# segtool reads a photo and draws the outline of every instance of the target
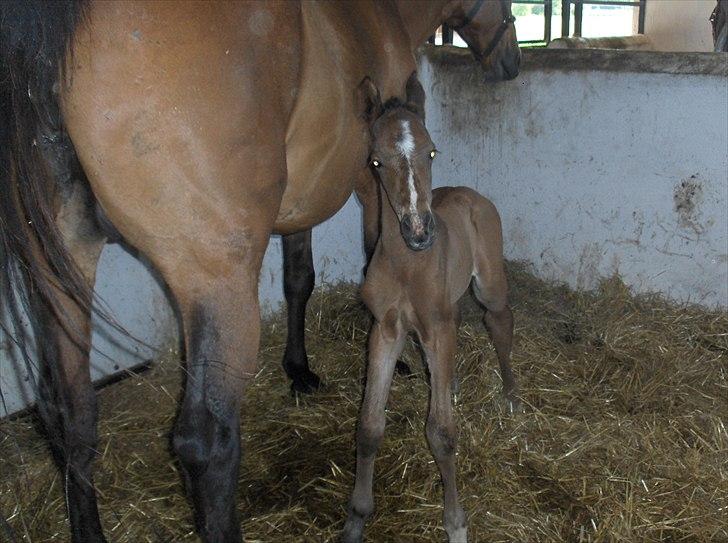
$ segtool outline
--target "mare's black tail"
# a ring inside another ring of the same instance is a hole
[[[0,289],[14,330],[20,330],[18,308],[24,308],[33,325],[37,329],[30,306],[31,297],[57,313],[59,292],[68,295],[84,308],[91,309],[92,293],[64,246],[53,218],[53,200],[57,193],[57,180],[48,169],[42,155],[43,139],[63,131],[58,96],[72,36],[82,17],[84,0],[1,0],[0,5]],[[0,303],[0,314],[4,311]]]

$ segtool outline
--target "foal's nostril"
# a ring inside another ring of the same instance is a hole
[[[409,214],[405,215],[400,222],[400,227],[401,233],[408,247],[413,250],[418,251],[426,249],[432,245],[434,239],[435,225],[436,227],[434,216],[429,211],[424,214],[413,215]]]
[[[400,223],[400,227],[401,233],[405,240],[411,238],[413,232],[412,225],[412,221],[411,216],[408,214],[404,215]]]
[[[434,235],[435,231],[436,223],[434,217],[432,213],[428,211],[424,216],[423,220],[424,230],[425,234],[428,238]]]

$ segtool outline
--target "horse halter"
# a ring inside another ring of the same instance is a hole
[[[490,42],[483,52],[473,51],[474,56],[479,61],[489,56],[500,42],[509,26],[515,22],[516,18],[512,14],[508,0],[500,0],[500,4],[503,18],[495,34]],[[471,23],[474,18],[480,10],[485,2],[485,0],[477,0],[465,16],[463,22],[456,26],[452,27],[453,30],[458,31]]]

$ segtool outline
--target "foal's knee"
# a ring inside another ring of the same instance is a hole
[[[427,423],[426,430],[427,438],[435,458],[445,458],[454,454],[457,446],[457,439],[456,430],[454,424],[448,424],[441,421],[430,418]]]
[[[359,454],[365,457],[370,457],[375,455],[383,438],[385,427],[385,423],[384,418],[374,417],[366,417],[361,420],[359,428],[357,432],[357,446]]]

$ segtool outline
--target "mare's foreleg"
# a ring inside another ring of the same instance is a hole
[[[97,404],[89,369],[89,351],[91,339],[91,317],[89,309],[80,307],[73,298],[58,290],[56,294],[57,308],[52,308],[36,295],[32,301],[36,321],[35,332],[39,349],[40,367],[38,398],[38,410],[48,436],[54,460],[62,476],[73,543],[97,543],[105,541],[99,517],[93,477],[93,461],[97,453]],[[94,202],[85,181],[77,178],[60,197],[61,203],[56,221],[65,246],[90,288],[94,285],[98,260],[106,239],[96,226],[93,207]]]
[[[430,373],[431,391],[429,413],[426,425],[426,435],[432,453],[440,472],[444,489],[444,526],[450,543],[467,543],[467,522],[465,513],[460,504],[456,484],[455,457],[457,434],[452,412],[452,390],[451,385],[454,372],[456,340],[456,323],[453,321],[434,328],[428,335],[429,341],[423,342],[423,348]]]
[[[385,409],[397,357],[402,350],[406,334],[399,323],[385,324],[376,322],[371,332],[369,342],[369,356],[366,386],[357,435],[357,449],[356,480],[349,507],[349,514],[342,535],[342,542],[347,543],[357,543],[363,541],[363,530],[366,521],[373,511],[374,505],[372,488],[374,460],[383,436],[385,427]]]
[[[320,387],[320,378],[310,370],[305,344],[305,320],[306,306],[314,287],[315,273],[312,255],[311,230],[283,236],[284,291],[287,304],[287,340],[285,352],[282,364],[285,371],[292,382],[291,387],[294,392],[311,393]]]

